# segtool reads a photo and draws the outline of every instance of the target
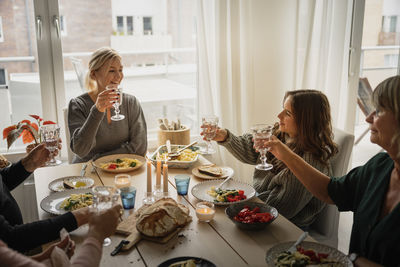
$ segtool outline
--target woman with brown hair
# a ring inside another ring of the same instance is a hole
[[[337,148],[332,139],[332,131],[329,101],[324,94],[316,90],[296,90],[287,92],[284,98],[283,111],[278,114],[279,122],[274,125],[273,134],[293,151],[314,167],[327,175],[331,174],[331,168],[328,160],[337,152]],[[300,183],[289,169],[282,162],[269,154],[273,168],[269,171],[254,170],[253,183],[258,195],[265,203],[274,207],[284,216],[300,227],[307,228],[314,220],[316,216],[326,204],[316,198]],[[253,147],[253,139],[251,134],[245,134],[241,136],[236,136],[226,129],[218,129],[214,140],[226,148],[239,160],[245,163],[255,165],[260,161],[260,155]]]
[[[68,127],[70,132],[71,140],[70,146],[75,155],[72,163],[83,162],[103,156],[111,154],[136,154],[144,156],[147,150],[147,129],[144,114],[138,99],[132,95],[124,93],[120,95],[113,89],[105,88],[110,85],[115,87],[119,85],[124,77],[121,56],[113,49],[108,47],[104,47],[97,50],[93,53],[89,62],[89,70],[86,79],[86,86],[89,91],[71,100],[69,104],[68,113]],[[124,120],[111,122],[110,117],[110,111],[114,103],[122,97],[121,113],[126,117]]]

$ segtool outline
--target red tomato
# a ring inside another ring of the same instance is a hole
[[[117,165],[115,164],[110,164],[108,168],[109,169],[116,169],[117,167]]]

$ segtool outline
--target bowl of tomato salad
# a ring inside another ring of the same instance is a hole
[[[249,202],[243,203],[238,203],[228,206],[225,210],[226,215],[240,228],[246,230],[261,230],[274,221],[278,216],[278,212],[275,208],[263,203]]]

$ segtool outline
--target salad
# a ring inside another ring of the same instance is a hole
[[[207,193],[214,198],[215,198],[214,202],[235,202],[246,199],[246,195],[244,195],[244,191],[243,190],[229,189],[216,189],[213,185]]]

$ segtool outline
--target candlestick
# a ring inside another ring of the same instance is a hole
[[[147,160],[147,192],[152,192],[152,179],[151,168],[151,164],[150,160]]]
[[[163,192],[168,192],[168,164],[164,163],[166,164],[163,164]]]
[[[161,162],[160,157],[158,151],[157,153],[157,157],[156,172],[156,185],[161,185]]]

